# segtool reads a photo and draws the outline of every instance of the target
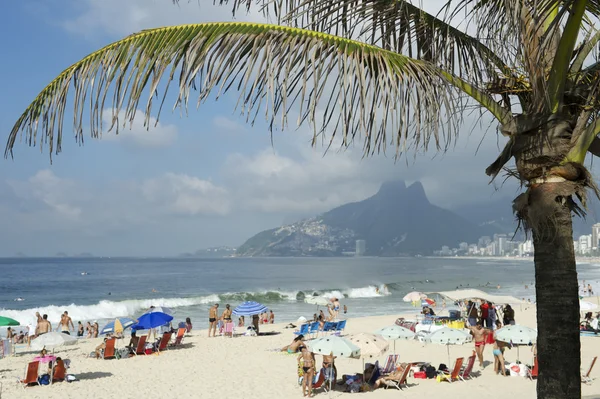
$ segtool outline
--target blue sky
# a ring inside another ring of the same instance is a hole
[[[208,102],[181,119],[178,112],[163,111],[158,127],[147,132],[139,121],[117,137],[110,133],[97,140],[86,137],[85,146],[79,147],[71,137],[70,124],[66,124],[63,152],[50,163],[48,153],[21,143],[16,146],[14,160],[3,160],[0,170],[0,256],[11,256],[19,252],[31,255],[90,252],[99,255],[171,255],[215,245],[238,245],[257,231],[279,225],[283,221],[319,213],[346,202],[359,200],[374,194],[381,182],[392,179],[421,180],[433,203],[445,207],[515,195],[514,187],[496,193],[484,173],[485,167],[496,158],[499,146],[492,128],[477,151],[484,129],[466,127],[453,152],[435,158],[433,153],[395,162],[390,156],[361,160],[360,148],[323,155],[323,148],[312,149],[307,126],[275,134],[275,147],[270,146],[270,137],[264,122],[249,127],[233,110],[237,97],[234,92],[215,102]],[[64,69],[94,50],[140,29],[182,23],[231,20],[230,10],[192,1],[173,6],[169,0],[29,0],[4,4],[3,43],[3,61],[0,65],[0,131],[4,140],[21,113],[42,88]],[[257,14],[239,16],[237,20],[261,20]]]

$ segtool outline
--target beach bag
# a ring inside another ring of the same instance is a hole
[[[439,365],[438,370],[443,371],[447,371],[445,372],[449,371],[447,366],[443,363]]]
[[[428,378],[426,372],[415,372],[413,375],[414,378],[420,379],[424,379]],[[432,378],[434,377],[429,377]]]
[[[511,377],[521,376],[520,375],[521,368],[520,365],[515,363],[511,363],[509,366],[510,374]]]
[[[39,377],[38,378],[38,383],[41,385],[49,385],[50,381],[50,377],[49,374],[45,374]]]

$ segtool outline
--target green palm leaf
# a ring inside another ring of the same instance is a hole
[[[86,98],[89,102],[90,135],[95,138],[103,132],[102,117],[108,97],[112,109],[111,128],[120,126],[119,116],[125,114],[123,124],[134,119],[142,98],[147,98],[144,113],[148,125],[156,96],[160,100],[159,115],[166,93],[158,95],[159,84],[169,85],[177,78],[178,96],[175,105],[187,107],[191,88],[198,88],[198,104],[215,92],[217,97],[234,86],[240,93],[238,105],[249,120],[254,121],[261,110],[272,127],[286,128],[288,113],[295,104],[299,122],[308,121],[314,128],[313,142],[327,131],[331,139],[340,134],[344,145],[349,145],[357,135],[365,135],[364,150],[367,154],[387,149],[387,134],[399,153],[412,146],[427,147],[432,138],[439,149],[450,142],[454,134],[455,103],[451,89],[439,72],[427,62],[412,59],[374,46],[327,34],[275,25],[244,23],[207,23],[146,30],[109,45],[67,68],[38,95],[17,121],[8,139],[5,155],[10,155],[18,134],[23,131],[29,145],[48,143],[50,154],[61,151],[63,124],[68,95],[72,90],[74,107],[74,126],[77,141],[83,140],[83,124]]]

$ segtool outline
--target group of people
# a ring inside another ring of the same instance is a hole
[[[498,324],[496,323],[499,319],[498,311],[494,304],[488,301],[483,301],[478,308],[476,303],[472,301],[468,301],[467,306],[467,319],[470,327],[475,327],[478,323],[490,330],[495,330]],[[507,304],[502,310],[503,316],[503,323],[506,325],[515,325],[515,318],[514,311],[511,306]]]
[[[225,304],[225,309],[221,315],[219,315],[219,304],[215,303],[209,310],[209,320],[208,337],[212,337],[216,337],[217,328],[221,329],[225,324],[233,322],[232,317],[232,311],[229,304]],[[270,311],[258,314],[252,316],[252,324],[257,335],[259,330],[259,325],[264,324],[273,324],[275,320],[275,315],[273,311],[269,310]],[[237,326],[240,327],[245,327],[245,316],[239,316]]]

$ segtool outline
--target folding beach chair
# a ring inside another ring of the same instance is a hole
[[[467,358],[467,363],[466,367],[462,370],[460,372],[458,376],[460,380],[464,382],[469,379],[472,379],[471,374],[475,362],[476,354],[471,356]]]
[[[401,376],[398,380],[390,379],[383,381],[384,387],[386,389],[389,387],[394,387],[399,390],[402,390],[403,385],[407,387],[408,388],[407,382],[407,378],[411,369],[412,364],[407,364]]]
[[[582,379],[582,383],[589,384],[591,384],[593,381],[591,377],[590,378],[590,374],[594,366],[597,359],[597,357],[594,357],[591,362],[587,372],[588,373],[582,374],[581,379]]]
[[[340,337],[345,328],[347,320],[343,320],[339,322],[338,322],[336,327],[335,330],[334,334]]]
[[[533,379],[538,377],[538,362],[537,357],[534,357],[534,363],[533,368],[527,368],[527,375],[530,380],[534,380]]]
[[[318,334],[320,325],[318,321],[310,324],[309,333],[315,339]]]
[[[157,350],[157,352],[163,351],[167,349],[168,345],[172,335],[173,334],[169,332],[165,332],[162,337],[159,343]]]
[[[112,359],[116,357],[115,352],[115,346],[116,338],[111,338],[106,341],[106,345],[102,355],[103,360],[104,359]]]
[[[186,333],[186,328],[179,328],[176,336],[175,341],[169,346],[178,346],[182,344],[182,341],[184,337],[185,331]]]
[[[458,380],[459,379],[459,375],[462,365],[464,361],[464,358],[457,358],[455,362],[455,365],[451,373],[448,373],[444,371],[438,371],[438,375],[439,381],[446,381],[453,382]]]
[[[39,361],[29,362],[26,368],[25,374],[25,378],[22,380],[20,380],[20,382],[24,388],[30,385],[31,384],[39,385],[38,378],[38,370],[40,362]]]
[[[390,373],[395,370],[397,361],[399,356],[400,355],[394,354],[392,355],[388,355],[386,362],[384,366],[385,367],[380,368],[380,374],[385,375]]]
[[[299,330],[294,332],[295,335],[299,335],[308,336],[309,332],[309,324],[304,324],[302,325],[301,325]]]
[[[145,355],[145,348],[147,336],[145,335],[143,335],[139,338],[137,346],[134,351],[134,354],[137,355]]]

